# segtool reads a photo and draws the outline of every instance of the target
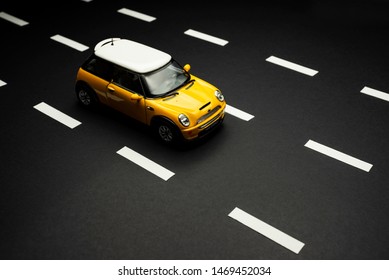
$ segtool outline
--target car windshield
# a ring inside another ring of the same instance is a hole
[[[166,95],[175,90],[183,85],[189,80],[190,76],[175,60],[171,60],[168,64],[160,69],[144,75],[145,80],[149,91],[152,96],[162,96]]]

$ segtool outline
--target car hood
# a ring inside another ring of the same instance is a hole
[[[193,78],[192,81],[176,91],[176,94],[163,98],[159,100],[160,105],[171,110],[173,110],[179,113],[183,113],[188,114],[188,117],[196,117],[200,116],[204,114],[217,105],[214,104],[218,103],[217,99],[214,94],[216,88],[208,83],[198,78]]]

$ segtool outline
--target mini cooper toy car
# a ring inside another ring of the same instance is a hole
[[[169,54],[149,46],[131,40],[119,38],[108,38],[97,43],[93,52],[79,68],[77,72],[75,86],[76,95],[80,103],[87,107],[92,107],[98,104],[104,104],[129,116],[150,127],[163,142],[172,143],[182,140],[189,140],[199,139],[224,122],[226,102],[222,93],[218,88],[204,80],[189,73],[190,69],[190,64],[182,66]]]

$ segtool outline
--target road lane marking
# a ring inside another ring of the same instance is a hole
[[[166,181],[175,174],[169,170],[156,163],[131,149],[125,146],[116,152],[118,153],[118,154],[124,157],[138,165],[144,168],[150,172],[158,176]]]
[[[389,101],[389,94],[372,88],[366,86],[361,90],[361,94],[362,93],[381,99],[387,101]]]
[[[71,128],[72,129],[77,126],[81,124],[81,122],[80,122],[49,105],[43,102],[40,103],[34,106],[34,108],[63,124]]]
[[[24,26],[29,24],[28,22],[16,17],[5,12],[0,12],[0,18],[2,18],[8,21],[20,26]]]
[[[250,214],[249,214],[235,206],[235,209],[227,215],[232,218],[254,230],[275,242],[281,245],[297,254],[299,253],[305,244],[285,233],[258,219]]]
[[[0,81],[0,87],[6,85],[7,83],[1,80]]]
[[[292,62],[273,56],[271,56],[266,59],[266,61],[267,61],[278,65],[307,75],[312,76],[316,75],[318,72],[318,71],[308,68]]]
[[[369,172],[373,165],[346,154],[316,142],[311,140],[309,140],[304,146],[338,160],[368,172]]]
[[[221,39],[217,37],[206,34],[192,29],[188,29],[188,30],[184,32],[184,34],[200,39],[217,44],[223,46],[225,46],[228,42],[228,41]]]
[[[225,112],[239,118],[244,120],[247,121],[248,121],[255,117],[254,116],[241,110],[231,106],[227,104],[225,110]]]
[[[156,20],[156,18],[152,16],[147,15],[136,11],[125,8],[122,8],[117,11],[117,12],[121,13],[125,15],[129,16],[145,21],[150,22]]]
[[[65,37],[61,35],[57,34],[50,37],[51,39],[68,46],[73,48],[77,50],[82,52],[83,51],[87,50],[89,47],[75,41],[71,39]]]

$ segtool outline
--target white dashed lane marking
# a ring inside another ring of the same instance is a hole
[[[364,161],[360,160],[356,158],[333,149],[311,140],[309,140],[305,145],[305,147],[307,147],[318,152],[338,160],[365,171],[369,172],[373,165]]]
[[[175,174],[169,170],[149,159],[129,148],[125,146],[116,152],[120,155],[140,166],[152,173],[165,180],[166,181]]]
[[[87,50],[89,47],[75,41],[71,39],[65,37],[61,35],[57,34],[50,37],[53,40],[68,46],[82,52],[83,51]]]
[[[6,85],[7,83],[1,80],[0,81],[0,87]]]
[[[20,26],[24,26],[29,24],[28,22],[16,17],[5,12],[0,12],[0,18],[2,18],[8,21]]]
[[[252,229],[270,239],[297,254],[299,253],[305,244],[283,232],[262,221],[255,217],[236,207],[232,212],[230,212],[228,216],[234,219]]]
[[[361,91],[361,93],[375,97],[386,101],[389,101],[389,94],[372,88],[365,86]]]
[[[228,41],[221,39],[217,37],[206,34],[192,29],[188,29],[188,30],[184,32],[184,34],[197,38],[203,40],[216,44],[223,46],[225,46],[228,42]]]
[[[254,116],[241,110],[231,106],[227,104],[226,109],[225,107],[225,112],[229,114],[239,118],[243,120],[248,121],[255,117]]]
[[[267,61],[278,65],[295,71],[311,76],[317,75],[318,71],[308,68],[292,62],[273,56],[271,56],[266,59],[266,61]]]
[[[152,16],[147,15],[136,11],[125,8],[122,8],[117,11],[117,12],[121,13],[125,15],[133,17],[144,21],[149,22],[156,20],[156,18]]]
[[[49,105],[43,102],[40,103],[34,106],[34,108],[50,117],[67,126],[72,129],[81,124],[81,122],[80,122]]]

